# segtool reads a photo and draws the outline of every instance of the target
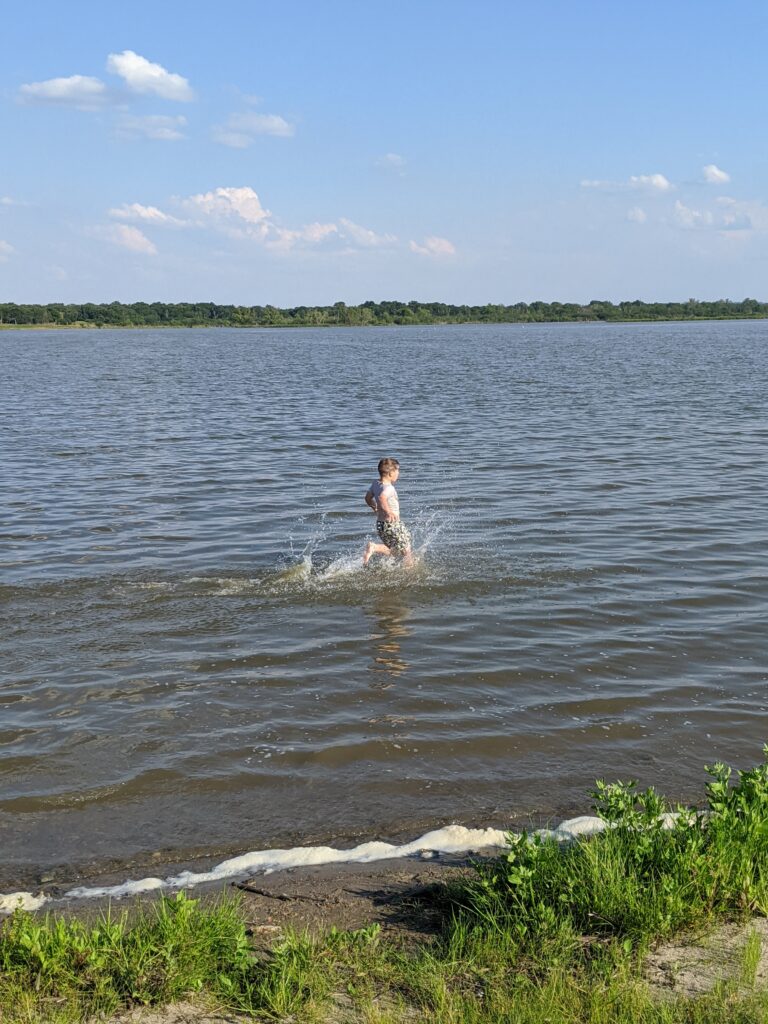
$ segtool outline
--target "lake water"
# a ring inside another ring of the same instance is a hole
[[[768,324],[755,321],[697,324],[481,326],[327,330],[18,331],[1,333],[0,471],[3,511],[0,539],[0,840],[6,876],[34,865],[121,859],[164,848],[170,856],[403,833],[447,821],[485,824],[587,811],[594,778],[636,777],[677,797],[701,797],[705,764],[721,758],[746,768],[760,758],[768,706],[768,465]],[[383,454],[400,458],[400,506],[423,557],[416,570],[359,564],[374,522],[362,499]]]

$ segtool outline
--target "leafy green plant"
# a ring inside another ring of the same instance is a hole
[[[635,782],[597,783],[593,792],[595,810],[608,826],[602,833],[564,845],[533,835],[509,835],[507,852],[492,864],[479,866],[477,879],[465,888],[459,903],[487,928],[512,932],[522,944],[569,929],[581,934],[617,935],[638,943],[693,925],[717,912],[768,912],[768,761],[738,775],[736,785],[730,785],[731,771],[721,763],[706,769],[711,779],[706,788],[708,806],[702,810],[672,806],[652,788],[640,793]]]

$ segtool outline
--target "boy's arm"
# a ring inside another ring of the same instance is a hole
[[[367,505],[375,512],[377,512],[377,505],[375,500],[370,489],[365,493],[364,499]]]

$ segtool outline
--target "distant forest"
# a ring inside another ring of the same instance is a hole
[[[356,306],[338,302],[330,306],[303,306],[281,309],[270,305],[239,306],[210,303],[137,303],[75,304],[52,303],[44,305],[0,303],[0,326],[150,327],[267,327],[417,325],[422,324],[464,323],[607,322],[768,318],[768,304],[747,298],[741,301],[722,300],[649,303],[638,300],[616,303],[594,299],[587,304],[551,302],[517,303],[513,305],[489,304],[479,306],[453,305],[437,302],[368,301]]]

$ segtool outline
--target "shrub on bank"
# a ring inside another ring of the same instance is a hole
[[[706,786],[707,806],[701,810],[672,806],[652,789],[637,793],[635,783],[598,783],[593,793],[596,811],[608,827],[596,837],[564,847],[536,836],[510,835],[508,852],[490,865],[479,865],[477,880],[465,887],[459,901],[467,915],[486,927],[502,928],[526,943],[566,927],[579,935],[620,936],[632,942],[645,942],[697,924],[717,914],[755,912],[764,916],[768,910],[768,763],[764,762],[749,771],[739,772],[736,785],[730,786],[731,769],[720,763],[706,769],[711,779]]]

